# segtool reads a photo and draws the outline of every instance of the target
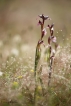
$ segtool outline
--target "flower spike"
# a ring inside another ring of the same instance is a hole
[[[49,17],[50,16],[44,16],[44,14],[40,15],[38,15],[41,19],[42,17],[43,23],[44,26],[44,21],[48,19],[51,20]]]
[[[39,17],[45,20],[50,19],[49,16],[45,16],[42,14],[43,15],[39,15]]]

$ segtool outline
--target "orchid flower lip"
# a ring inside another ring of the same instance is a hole
[[[54,28],[52,26],[51,30],[54,31]]]
[[[42,25],[42,22],[39,20],[37,25]]]
[[[45,28],[41,31],[44,32],[44,35],[48,34],[47,33],[46,28]]]
[[[52,41],[55,43],[56,41],[56,36],[55,39],[54,37]]]

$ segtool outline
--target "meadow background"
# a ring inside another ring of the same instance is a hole
[[[45,94],[46,95],[42,96],[42,90],[40,84],[38,80],[38,89],[37,102],[37,106],[48,106],[71,106],[71,56],[71,0],[0,0],[0,106],[33,106],[34,83],[34,75],[33,77],[34,69],[34,65],[35,49],[37,42],[40,37],[40,26],[37,26],[38,20],[39,20],[38,15],[42,14],[47,15],[53,20],[49,21],[46,21],[45,26],[54,23],[54,34],[57,38],[57,41],[60,46],[56,55],[54,65],[54,70],[52,75],[52,79],[51,86],[48,90],[47,84],[48,74],[45,60],[41,61],[41,63],[45,65],[44,66],[41,77],[43,82]],[[50,34],[48,29],[47,32],[47,36],[43,37],[46,45],[48,44],[48,37]],[[44,59],[43,55],[42,53],[42,56]],[[46,97],[47,95],[47,99],[46,101]]]

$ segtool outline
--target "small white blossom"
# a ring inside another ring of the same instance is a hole
[[[21,42],[21,36],[19,35],[15,35],[13,38],[13,42]]]
[[[0,71],[0,76],[4,75],[2,74],[4,73]]]
[[[15,48],[14,47],[11,51],[12,54],[16,56],[20,55],[19,54],[19,51]]]
[[[21,51],[24,52],[25,51],[29,51],[30,47],[27,45],[22,45],[21,47]]]

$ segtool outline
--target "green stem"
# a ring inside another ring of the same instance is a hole
[[[51,78],[52,70],[52,66],[53,60],[54,59],[50,58],[50,63],[49,68],[50,66],[49,75],[48,86],[50,86]]]

